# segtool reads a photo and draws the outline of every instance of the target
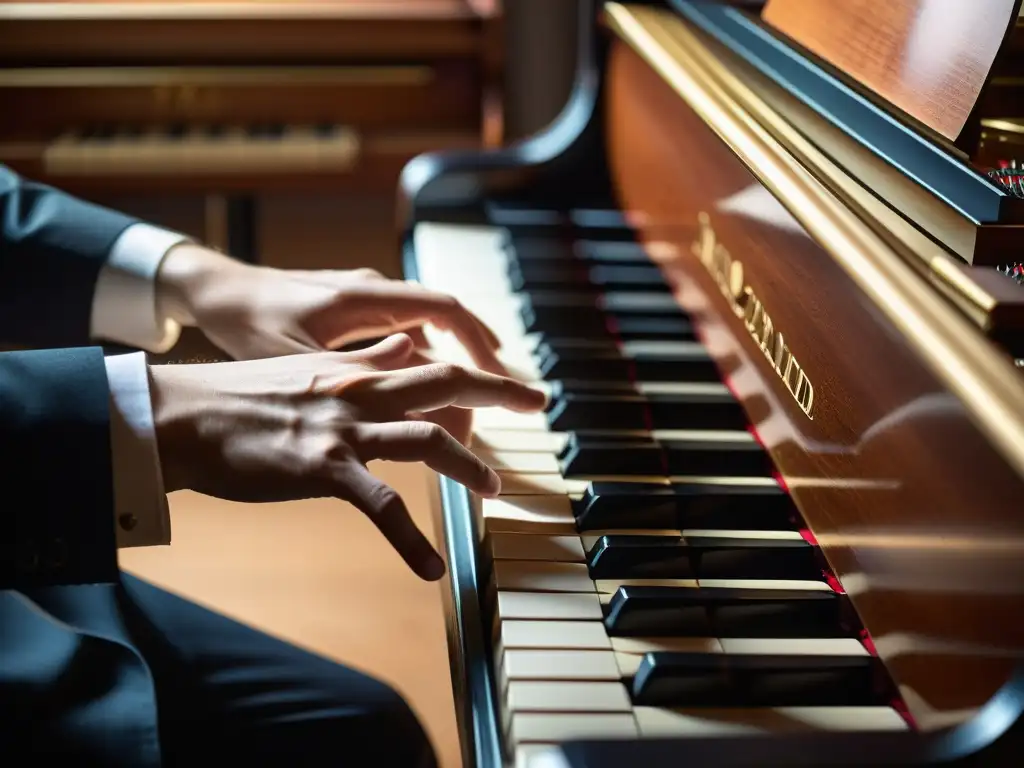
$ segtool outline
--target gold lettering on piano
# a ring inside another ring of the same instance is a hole
[[[805,372],[786,343],[782,332],[776,327],[761,301],[746,281],[742,262],[732,257],[726,248],[719,243],[708,214],[702,211],[698,217],[700,229],[699,236],[693,245],[692,250],[718,285],[736,316],[740,319],[753,339],[781,379],[801,409],[809,418],[813,418],[814,388]]]

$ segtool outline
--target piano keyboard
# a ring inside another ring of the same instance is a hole
[[[44,167],[48,174],[69,176],[193,175],[275,173],[336,173],[348,171],[359,157],[360,143],[355,131],[345,126],[326,125],[322,126],[261,126],[239,127],[207,126],[173,126],[159,129],[139,130],[97,128],[64,134],[43,150]]]
[[[612,212],[576,212],[575,223],[550,212],[492,208],[493,227],[419,223],[413,235],[418,281],[452,294],[494,329],[503,342],[502,359],[516,375],[548,390],[551,399],[546,414],[519,414],[485,408],[476,413],[474,451],[499,471],[504,487],[496,499],[474,499],[481,540],[478,561],[489,586],[483,602],[493,619],[493,661],[501,710],[498,717],[508,757],[521,764],[536,749],[575,739],[676,738],[817,730],[906,730],[885,671],[862,642],[856,615],[834,583],[787,495],[772,476],[772,464],[663,279]],[[468,357],[448,334],[428,329],[428,338],[441,358],[469,365]]]

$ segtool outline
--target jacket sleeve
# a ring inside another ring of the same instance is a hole
[[[0,490],[0,589],[22,589],[40,586],[112,582],[117,576],[109,415],[109,392],[102,349],[90,348],[0,353]]]
[[[98,275],[118,237],[137,219],[78,199],[49,187],[26,180],[0,164],[0,342],[34,346],[76,346],[89,344],[92,303]]]

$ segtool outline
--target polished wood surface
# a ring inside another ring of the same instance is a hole
[[[961,399],[909,343],[906,335],[808,231],[678,92],[627,44],[614,42],[608,72],[605,116],[613,177],[622,208],[631,212],[645,241],[676,284],[678,299],[699,323],[702,336],[746,408],[806,520],[849,594],[919,726],[929,728],[960,719],[993,696],[1024,649],[1024,601],[1018,587],[1024,580],[1024,482],[968,414]],[[814,389],[813,408],[806,414],[695,252],[710,247],[718,260],[742,264],[742,282],[755,293],[770,321]],[[964,343],[987,345],[981,333]]]
[[[1016,23],[1020,0],[973,0],[969,3],[934,0],[769,0],[762,11],[762,20],[946,138],[955,141],[969,120],[1006,36]]]
[[[465,0],[331,0],[324,2],[248,2],[241,0],[230,2],[95,2],[70,0],[57,3],[0,2],[0,22],[4,30],[4,44],[0,52],[0,63],[26,65],[114,63],[139,64],[145,63],[214,64],[270,62],[311,62],[350,57],[372,61],[399,55],[431,55],[476,54],[481,20],[488,17]]]

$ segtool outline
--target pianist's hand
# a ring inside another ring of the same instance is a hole
[[[150,367],[157,439],[167,491],[186,488],[225,499],[246,502],[268,502],[317,497],[336,497],[350,502],[368,516],[416,573],[428,581],[440,578],[445,570],[441,559],[412,521],[400,496],[368,471],[366,464],[373,459],[409,462],[420,461],[487,497],[499,493],[499,477],[437,422],[445,410],[497,405],[519,411],[536,411],[544,406],[545,396],[524,384],[481,371],[442,364],[410,365],[414,342],[405,334],[396,334],[368,349],[349,353],[328,352],[246,362]]]
[[[428,323],[454,333],[481,369],[501,374],[507,372],[497,360],[498,339],[482,322],[451,297],[405,281],[387,279],[374,270],[324,271],[282,270],[243,264],[210,250],[192,245],[182,245],[172,250],[165,259],[158,276],[159,294],[165,309],[184,323],[198,326],[212,342],[236,359],[252,359],[336,349],[353,342],[419,328]]]

